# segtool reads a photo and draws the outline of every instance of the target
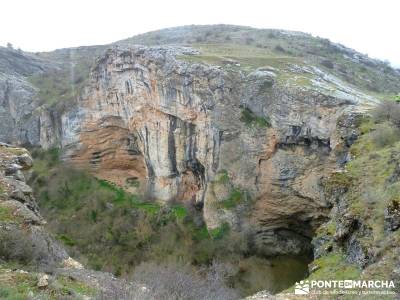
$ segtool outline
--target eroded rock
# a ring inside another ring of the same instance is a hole
[[[63,145],[66,152],[65,158],[79,166],[91,169],[96,176],[113,182],[134,192],[144,193],[149,198],[164,202],[171,200],[201,204],[204,208],[204,218],[210,229],[227,223],[239,230],[252,233],[258,246],[264,254],[295,253],[306,251],[313,232],[327,216],[331,205],[324,198],[320,182],[323,175],[336,168],[348,146],[349,130],[343,128],[351,114],[344,114],[358,103],[362,93],[357,91],[354,101],[346,97],[328,95],[321,88],[307,89],[279,84],[275,79],[277,70],[261,68],[246,76],[238,69],[225,69],[208,65],[179,61],[170,47],[137,47],[130,49],[112,49],[96,61],[90,84],[77,108],[63,116]],[[249,194],[254,205],[244,215],[233,208],[228,210],[212,204],[226,193],[210,185],[221,170],[225,170],[233,187]],[[319,71],[308,67],[306,71],[316,76],[326,76]],[[136,185],[129,187],[126,178],[135,178]],[[242,117],[245,110],[248,114],[246,121]],[[346,89],[347,95],[352,93],[353,89]],[[324,79],[334,83],[334,78]]]

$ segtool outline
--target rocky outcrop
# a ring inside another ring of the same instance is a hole
[[[2,296],[15,296],[7,291],[18,291],[18,296],[41,297],[49,295],[59,298],[68,295],[75,299],[94,299],[98,297],[102,299],[143,299],[142,295],[145,291],[143,285],[131,283],[117,278],[110,273],[92,271],[84,268],[80,263],[69,257],[65,249],[45,228],[46,221],[41,217],[32,194],[32,190],[25,182],[24,173],[29,172],[33,162],[31,157],[27,150],[0,143],[0,286],[9,288],[2,291]],[[7,264],[19,266],[29,271],[18,269],[9,269]]]
[[[43,106],[43,100],[38,95],[39,90],[29,80],[29,76],[36,74],[40,74],[56,68],[55,64],[31,54],[16,50],[0,47],[0,141],[21,145],[40,146],[46,148],[57,145],[59,141],[58,126],[58,122],[54,111],[48,110]]]
[[[330,207],[322,195],[320,181],[324,174],[345,159],[345,138],[341,136],[338,121],[345,111],[360,105],[367,97],[344,86],[337,86],[342,92],[332,96],[321,89],[321,83],[340,84],[338,79],[321,77],[317,85],[308,88],[291,86],[276,80],[277,69],[266,67],[247,74],[239,70],[177,60],[177,55],[194,54],[194,50],[182,47],[138,47],[131,49],[112,49],[97,61],[92,73],[92,80],[77,109],[63,116],[62,139],[67,159],[80,166],[90,168],[97,176],[130,188],[128,182],[135,182],[133,190],[145,193],[148,197],[160,201],[179,201],[192,203],[203,208],[205,221],[210,229],[228,223],[236,230],[247,232],[261,253],[267,255],[307,252],[313,232],[327,215]],[[224,189],[216,178],[225,173],[230,186]],[[320,70],[316,70],[314,76],[322,76]],[[232,207],[241,205],[238,211]]]
[[[2,125],[0,131],[0,136],[4,141],[11,142],[39,144],[39,134],[38,117],[32,117],[33,111],[40,105],[34,100],[36,92],[36,90],[23,79],[15,75],[0,74],[0,117],[2,121]]]
[[[2,194],[0,197],[0,208],[1,212],[0,227],[0,234],[2,245],[2,259],[11,259],[22,260],[42,266],[51,266],[60,265],[68,256],[64,248],[47,233],[43,226],[45,222],[38,211],[37,205],[34,199],[32,190],[25,182],[23,171],[27,171],[32,165],[32,160],[29,154],[25,149],[12,147],[6,144],[0,144],[0,185]]]

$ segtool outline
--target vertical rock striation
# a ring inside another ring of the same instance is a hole
[[[327,171],[334,168],[344,159],[343,138],[338,132],[337,120],[346,111],[360,104],[362,93],[352,94],[351,88],[337,96],[328,95],[317,88],[306,89],[277,82],[274,68],[261,68],[249,74],[239,70],[182,61],[177,56],[197,53],[194,49],[182,47],[138,47],[130,49],[111,49],[97,61],[92,73],[92,79],[77,108],[63,115],[61,139],[67,158],[80,167],[89,167],[98,177],[106,179],[159,201],[178,201],[194,203],[204,208],[204,218],[209,228],[215,228],[227,222],[236,230],[247,232],[263,255],[306,252],[314,230],[327,215],[329,206],[322,196],[320,180]],[[225,173],[225,184],[217,179]],[[316,77],[321,70],[314,70]]]
[[[40,146],[44,148],[48,148],[59,144],[60,136],[59,132],[60,128],[60,119],[55,111],[47,110],[43,105],[43,100],[38,97],[39,90],[28,80],[29,76],[42,73],[49,70],[55,69],[57,66],[32,54],[25,53],[21,51],[0,47],[0,141],[21,145]]]

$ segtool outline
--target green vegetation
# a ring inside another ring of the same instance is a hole
[[[22,217],[18,215],[14,215],[14,209],[10,207],[4,206],[0,201],[0,223],[8,223],[8,222],[20,224],[23,222],[23,218]]]
[[[344,255],[338,252],[336,253],[333,252],[323,256],[313,261],[313,266],[317,268],[315,272],[311,273],[308,279],[311,280],[343,280],[360,279],[361,272],[357,266],[348,263],[345,259]]]
[[[95,295],[95,290],[92,288],[81,282],[72,279],[72,278],[64,276],[61,276],[57,278],[58,283],[61,284],[62,288],[61,289],[61,293],[65,295],[69,295],[74,294],[91,296]]]
[[[303,65],[314,65],[318,62],[317,67],[331,73],[350,84],[375,95],[396,96],[400,89],[400,81],[395,71],[385,62],[373,60],[361,55],[359,59],[354,58],[355,53],[341,45],[335,44],[326,39],[313,37],[309,35],[296,32],[286,32],[270,29],[256,29],[248,27],[227,25],[212,25],[196,26],[192,25],[155,31],[143,34],[118,42],[121,45],[131,45],[135,44],[154,45],[171,44],[192,46],[200,51],[200,55],[185,55],[180,58],[191,62],[215,64],[222,66],[229,64],[233,68],[239,68],[246,72],[265,66],[271,66],[278,69],[281,74],[297,75],[284,69],[290,64]],[[237,63],[228,62],[232,60]]]
[[[271,126],[270,122],[268,119],[264,117],[260,117],[254,114],[250,109],[246,108],[244,110],[243,108],[241,115],[240,120],[246,124],[247,126],[252,127],[264,128],[269,127]]]
[[[171,207],[171,210],[175,217],[179,220],[183,220],[188,214],[188,212],[186,208],[178,205],[175,205]]]
[[[48,222],[48,228],[68,249],[70,255],[93,269],[112,272],[118,276],[127,277],[140,265],[144,263],[187,265],[198,271],[208,268],[215,260],[225,264],[230,264],[234,262],[247,262],[244,266],[235,270],[229,285],[238,289],[244,296],[255,292],[259,287],[260,281],[254,286],[251,281],[243,282],[243,276],[255,276],[269,272],[276,272],[267,263],[254,269],[265,258],[250,259],[257,256],[249,247],[247,239],[244,235],[231,230],[229,224],[223,224],[217,228],[208,231],[199,212],[195,207],[174,203],[166,206],[147,201],[141,196],[128,193],[112,183],[97,179],[85,172],[74,169],[58,161],[59,152],[55,149],[47,151],[34,151],[36,167],[30,183],[33,187],[42,213]],[[232,194],[232,199],[222,203],[229,208],[246,199],[246,194],[236,190]],[[229,177],[227,171],[221,171],[216,178],[219,182],[229,184]],[[288,285],[284,283],[282,288]]]
[[[58,236],[57,235],[58,240],[60,240],[64,245],[71,246],[75,246],[76,244],[76,242],[69,237],[63,234],[62,234]],[[96,222],[96,220],[92,220],[95,222]],[[93,210],[92,212],[94,212]]]
[[[4,152],[7,153],[14,155],[21,155],[26,153],[27,152],[26,150],[22,148],[6,147],[1,147],[1,150],[4,154]]]
[[[61,112],[67,107],[73,106],[80,95],[84,86],[88,83],[90,70],[95,59],[103,50],[102,46],[96,47],[83,47],[71,49],[63,49],[45,53],[38,53],[38,55],[57,64],[59,68],[49,70],[29,76],[28,79],[33,85],[39,89],[38,97],[43,104],[48,107],[52,107]]]
[[[221,184],[225,184],[229,183],[229,176],[227,170],[220,170],[218,174],[216,176],[214,182]]]
[[[95,295],[95,290],[86,286],[86,285],[82,283],[63,276],[57,276],[49,285],[46,289],[41,289],[37,287],[38,280],[40,275],[33,273],[23,273],[11,271],[5,266],[0,265],[0,299],[9,300],[22,300],[34,298],[37,299],[60,299],[66,297],[72,297],[75,299],[84,299],[84,297],[93,296]]]
[[[344,280],[348,279],[369,280],[374,279],[393,280],[393,266],[398,262],[398,254],[393,249],[400,240],[400,231],[387,230],[385,214],[392,206],[394,212],[399,207],[400,181],[400,139],[397,107],[398,103],[385,101],[380,104],[372,111],[371,116],[364,116],[357,121],[357,125],[360,136],[350,148],[352,159],[346,164],[344,172],[334,172],[323,184],[327,195],[336,198],[340,195],[337,211],[332,210],[333,214],[328,222],[319,227],[316,233],[318,240],[324,243],[319,247],[324,253],[311,264],[313,271],[306,280]],[[347,256],[355,253],[343,246],[343,237],[343,229],[346,236],[348,230],[356,240],[367,259],[371,259],[370,264],[363,268],[355,264],[350,264]],[[348,220],[357,223],[357,228],[346,228]],[[342,299],[352,299],[350,296]],[[366,299],[376,299],[372,297]],[[388,111],[389,106],[392,110]]]
[[[379,148],[382,148],[393,145],[395,143],[400,140],[400,130],[392,125],[388,123],[384,123],[382,124],[377,124],[372,133],[371,131],[370,138],[371,140],[374,145]]]
[[[349,192],[352,212],[357,215],[367,223],[373,230],[373,234],[369,243],[374,240],[381,240],[384,235],[383,225],[384,221],[383,213],[385,208],[393,197],[400,192],[400,186],[397,180],[390,182],[390,178],[396,174],[396,162],[400,160],[400,148],[399,139],[391,139],[388,143],[375,142],[377,131],[380,127],[378,123],[374,129],[360,137],[356,143],[352,148],[352,152],[355,157],[346,167],[347,172],[353,179],[353,183],[350,187]]]
[[[15,221],[15,217],[12,214],[12,210],[10,208],[6,207],[0,205],[0,222],[8,222]]]
[[[220,202],[218,202],[218,207],[221,208],[227,209],[231,209],[244,202],[247,201],[248,195],[237,188],[234,188],[230,193],[228,197],[222,201]]]
[[[347,189],[351,186],[352,182],[352,177],[347,173],[336,172],[331,175],[325,184],[325,188],[326,190],[329,194],[334,193],[336,189]]]
[[[352,152],[357,157],[346,166],[349,173],[355,180],[350,190],[352,196],[351,207],[353,213],[362,217],[368,225],[372,228],[373,234],[365,241],[366,245],[372,244],[372,241],[384,240],[384,210],[396,194],[397,196],[400,191],[400,186],[396,176],[396,166],[400,158],[400,135],[397,129],[386,123],[382,124],[377,124],[368,132],[361,136],[352,148]],[[374,251],[380,251],[378,248]]]
[[[77,65],[73,64],[70,69],[65,69],[39,74],[31,75],[28,79],[33,85],[39,88],[38,98],[45,104],[50,106],[59,103],[63,103],[63,105],[70,105],[77,98],[86,82],[86,81],[89,76],[89,66],[85,65]]]
[[[337,226],[336,221],[333,219],[332,219],[328,222],[322,225],[318,228],[316,233],[318,236],[325,235],[334,236]]]
[[[31,183],[34,188],[41,210],[49,223],[49,229],[57,235],[58,239],[68,246],[71,254],[95,269],[110,271],[118,275],[128,274],[134,266],[144,261],[156,261],[175,260],[195,264],[208,264],[214,259],[220,257],[241,255],[232,250],[224,250],[224,246],[238,241],[231,241],[229,230],[225,225],[208,233],[204,223],[194,222],[199,219],[195,209],[177,204],[173,204],[168,207],[161,207],[158,203],[145,201],[141,196],[130,194],[111,183],[96,179],[84,171],[79,171],[55,161],[57,151],[53,149],[47,152],[32,151],[36,155],[35,164],[39,164],[41,168],[35,168]],[[227,247],[233,249],[237,246],[232,246]]]
[[[213,239],[218,240],[216,239],[221,239],[229,232],[230,228],[229,224],[225,223],[220,226],[214,229],[210,230],[210,235]]]
[[[230,67],[242,70],[246,72],[250,72],[260,67],[269,66],[279,69],[283,69],[288,64],[303,64],[302,60],[289,56],[285,53],[277,53],[274,51],[245,44],[245,45],[230,43],[225,43],[221,44],[217,43],[197,43],[192,46],[199,50],[201,54],[199,55],[187,55],[179,57],[182,59],[190,62],[205,63]]]
[[[400,105],[397,101],[387,100],[383,100],[373,111],[373,117],[376,122],[380,123],[384,122],[388,122],[392,123],[395,127],[400,127]]]
[[[251,202],[251,198],[248,192],[236,187],[232,184],[228,174],[227,170],[220,170],[216,175],[210,186],[216,197],[214,204],[216,209],[221,209],[230,210],[235,208],[240,205],[246,205],[248,206]],[[223,196],[216,196],[216,194],[220,194],[227,195],[224,199]],[[245,206],[240,208],[244,211],[246,210]]]
[[[345,194],[345,198],[348,204],[348,214],[357,220],[361,220],[363,228],[371,233],[358,239],[363,249],[368,249],[368,253],[374,257],[380,257],[385,256],[385,260],[390,260],[393,255],[390,253],[393,241],[397,239],[398,233],[385,231],[385,210],[396,202],[400,193],[400,172],[398,166],[400,162],[400,135],[397,120],[396,106],[391,112],[385,110],[389,102],[382,102],[372,113],[372,117],[365,117],[361,119],[358,125],[360,136],[350,149],[352,160],[347,163],[344,172],[332,174],[325,184],[326,191],[334,196],[340,188]],[[333,274],[334,278],[338,279],[341,274],[332,269],[329,264],[342,266],[342,257],[336,253],[322,258],[320,267],[323,276]],[[336,230],[336,222],[333,220],[320,228],[316,234],[334,236]],[[370,270],[371,274],[375,271],[374,276],[391,273],[383,267],[389,265],[385,263],[380,266],[371,265]],[[354,273],[351,269],[347,274],[347,269],[343,272],[349,276]],[[399,105],[395,101],[388,106]],[[378,268],[385,270],[378,273]],[[355,276],[358,273],[354,271]]]

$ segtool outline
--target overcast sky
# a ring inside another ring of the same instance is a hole
[[[146,0],[34,0],[1,0],[0,5],[0,45],[4,45],[8,42],[27,51],[45,51],[67,47],[108,43],[152,30],[168,27],[192,24],[230,24],[245,25],[260,28],[276,28],[303,31],[338,42],[374,57],[388,60],[393,64],[400,68],[400,24],[399,20],[400,6],[399,0],[261,0],[166,0],[162,1]]]

